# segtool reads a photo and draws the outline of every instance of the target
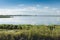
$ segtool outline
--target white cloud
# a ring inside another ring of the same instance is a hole
[[[17,6],[21,7],[25,5],[24,4],[20,4]]]
[[[50,7],[45,7],[43,8],[48,9]]]
[[[51,7],[48,7],[48,6],[42,7],[42,8],[38,8],[37,6],[39,6],[39,5],[36,5],[36,6],[28,6],[23,8],[13,8],[13,9],[9,9],[7,8],[7,9],[0,9],[0,15],[21,15],[22,13],[23,15],[26,14],[26,15],[30,15],[31,14],[31,15],[37,15],[37,14],[40,15],[43,14],[43,15],[60,15],[60,9],[57,8],[51,8]],[[25,6],[23,4],[20,4],[19,6]],[[41,6],[41,5],[40,5]]]

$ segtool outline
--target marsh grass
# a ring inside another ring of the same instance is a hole
[[[0,27],[0,40],[60,40],[60,25],[47,25],[49,26],[45,25],[28,25],[30,24],[26,25],[18,25],[6,24],[1,24]],[[53,29],[52,31],[50,28],[50,27]]]

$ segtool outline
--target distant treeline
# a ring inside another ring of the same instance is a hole
[[[10,18],[10,16],[0,15],[0,18]]]
[[[0,15],[0,18],[10,18],[16,16],[34,16],[45,17],[60,17],[60,15]]]

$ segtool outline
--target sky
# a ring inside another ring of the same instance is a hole
[[[60,5],[60,0],[0,0],[0,15],[60,15],[60,6],[59,3]]]

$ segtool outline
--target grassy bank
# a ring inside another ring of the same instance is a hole
[[[45,25],[18,25],[6,24],[1,24],[0,27],[0,40],[60,40],[60,25],[47,25],[49,26]]]

